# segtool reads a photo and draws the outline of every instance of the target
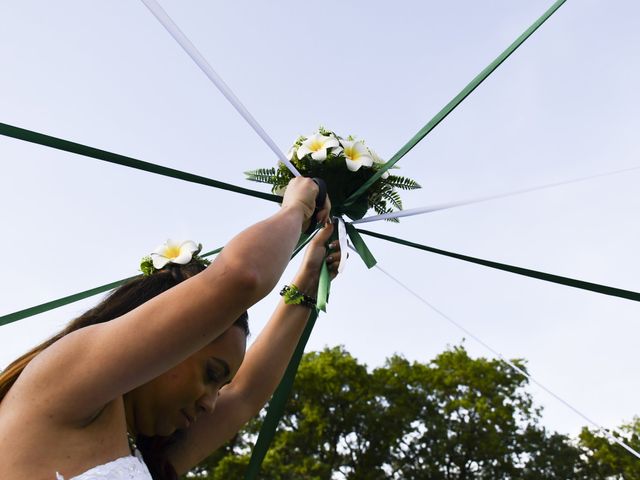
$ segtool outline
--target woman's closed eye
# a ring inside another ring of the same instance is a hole
[[[208,383],[215,383],[219,384],[226,383],[229,375],[229,368],[227,364],[222,360],[214,357],[210,357],[212,358],[207,359],[206,370],[206,379]]]
[[[221,376],[220,372],[218,372],[213,368],[208,367],[207,369],[206,380],[207,378],[207,383],[220,383],[221,381]]]

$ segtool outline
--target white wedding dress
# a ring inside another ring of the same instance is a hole
[[[131,455],[119,458],[105,464],[96,466],[85,472],[67,480],[152,480],[150,473],[138,450],[136,448],[135,456]],[[66,480],[63,476],[56,472],[56,480]]]

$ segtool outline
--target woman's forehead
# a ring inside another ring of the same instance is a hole
[[[243,331],[239,327],[232,326],[226,331],[203,348],[199,353],[203,356],[221,358],[225,360],[230,366],[232,372],[238,369],[243,359],[246,348],[246,337]]]

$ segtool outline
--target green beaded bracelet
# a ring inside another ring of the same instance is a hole
[[[316,299],[309,296],[300,291],[293,283],[291,286],[285,285],[280,292],[280,295],[283,296],[285,304],[301,305],[312,309],[316,308]]]

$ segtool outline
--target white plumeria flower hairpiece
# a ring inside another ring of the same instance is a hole
[[[338,147],[339,143],[335,137],[322,135],[321,133],[315,133],[304,140],[297,150],[297,157],[300,159],[306,155],[311,154],[311,159],[321,162],[327,159],[327,148]]]
[[[178,242],[168,239],[165,243],[156,248],[152,254],[150,255],[152,259],[154,268],[160,269],[169,263],[179,264],[183,265],[188,263],[192,260],[194,253],[199,251],[201,247],[191,240],[180,242]]]

